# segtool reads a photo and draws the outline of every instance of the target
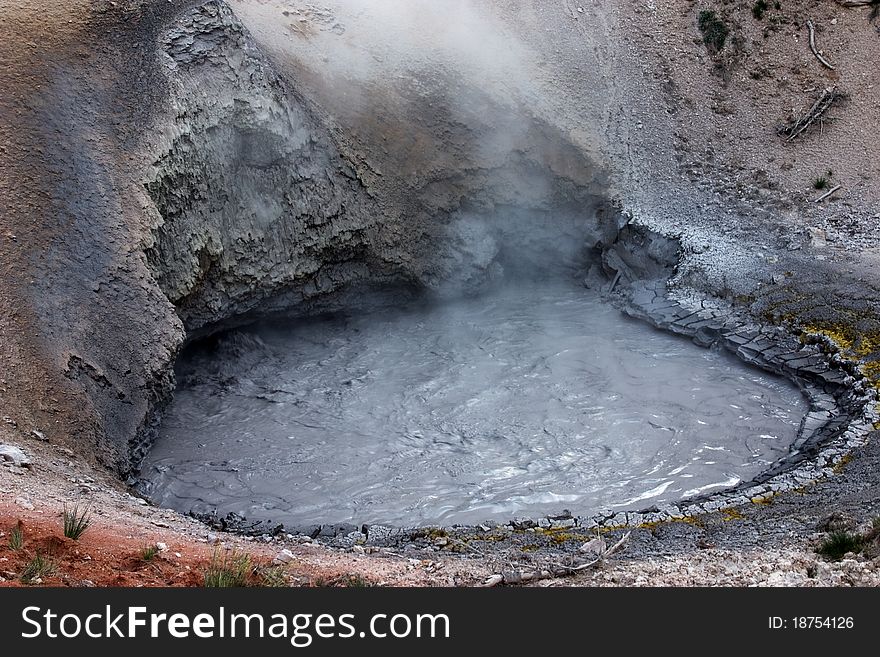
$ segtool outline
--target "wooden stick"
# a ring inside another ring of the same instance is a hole
[[[621,277],[621,271],[618,270],[611,284],[607,293],[608,294],[610,295],[614,290],[618,282]]]
[[[486,579],[482,585],[484,587],[493,587],[501,585],[520,584],[524,582],[548,579],[572,575],[591,567],[603,561],[621,549],[626,543],[630,537],[632,531],[629,531],[619,540],[594,560],[577,566],[552,566],[548,569],[535,570],[529,572],[517,571],[493,574]]]
[[[817,204],[821,202],[833,194],[840,189],[841,189],[842,185],[836,185],[814,201]]]
[[[819,52],[816,46],[815,35],[815,29],[812,20],[808,20],[806,24],[809,30],[809,41],[810,47],[814,55],[822,65],[831,70],[835,70],[835,67],[828,62]]]
[[[790,125],[781,127],[779,133],[788,135],[788,142],[792,141],[810,127],[816,120],[820,120],[822,116],[840,96],[840,95],[834,87],[825,89],[820,97],[807,112]]]

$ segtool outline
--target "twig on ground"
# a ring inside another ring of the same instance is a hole
[[[818,204],[833,194],[840,189],[841,189],[842,185],[836,185],[816,199],[814,202]]]
[[[838,100],[843,96],[835,87],[830,87],[825,89],[819,98],[810,108],[807,112],[793,121],[792,123],[782,126],[777,130],[778,134],[787,136],[787,141],[790,142],[803,133],[814,123],[818,120],[821,127],[824,113]]]
[[[572,575],[587,569],[603,561],[621,549],[629,539],[631,532],[627,532],[622,538],[609,548],[605,550],[594,560],[575,566],[570,566],[555,564],[547,567],[526,572],[522,571],[509,571],[501,573],[496,573],[487,578],[482,587],[493,587],[503,584],[507,585],[548,579]]]
[[[808,20],[806,24],[809,30],[809,43],[811,50],[816,58],[822,65],[831,70],[835,70],[835,67],[824,58],[817,48],[815,38],[815,28],[812,20]]]
[[[615,276],[611,283],[609,288],[607,294],[612,294],[622,274],[621,271],[617,271]]]

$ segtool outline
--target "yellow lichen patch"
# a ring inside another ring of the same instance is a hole
[[[859,356],[864,357],[870,356],[880,350],[880,332],[875,331],[867,333],[861,335],[857,345],[856,352]]]
[[[831,342],[843,358],[853,363],[859,363],[860,370],[867,380],[876,388],[880,388],[880,360],[874,360],[867,362],[861,362],[866,358],[877,354],[880,349],[880,332],[861,332],[852,325],[842,323],[838,324],[815,324],[802,327],[802,339],[808,336],[822,336]]]
[[[426,527],[416,530],[412,535],[413,538],[425,538],[433,540],[442,538],[446,538],[449,536],[447,531],[441,528],[435,527]]]
[[[509,535],[504,533],[488,533],[478,536],[474,536],[470,538],[470,542],[497,542],[502,541],[509,537]]]
[[[557,544],[562,544],[571,541],[576,541],[585,542],[593,537],[582,533],[570,532],[565,528],[557,527],[555,528],[536,528],[535,533],[546,537],[553,542]]]
[[[832,468],[835,474],[840,474],[846,466],[852,459],[852,457],[850,454],[846,454],[840,458],[840,459]]]
[[[662,524],[667,521],[654,521],[650,522],[644,522],[637,525],[636,526],[637,529],[643,529],[647,530],[652,531]]]
[[[859,336],[853,328],[845,325],[821,325],[807,325],[802,328],[805,334],[816,336],[824,336],[829,340],[842,352],[852,350]]]
[[[701,528],[705,528],[705,522],[702,516],[686,516],[680,519],[674,519],[674,521],[679,522],[683,522]]]
[[[737,509],[733,507],[729,507],[721,510],[722,519],[725,521],[729,521],[738,520],[744,519],[744,515]]]
[[[863,364],[861,367],[862,374],[867,378],[876,386],[880,381],[880,361],[872,361]]]

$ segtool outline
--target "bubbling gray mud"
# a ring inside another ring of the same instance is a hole
[[[146,492],[158,503],[183,511],[229,513],[299,527],[313,523],[374,522],[401,525],[467,523],[571,510],[580,515],[604,509],[630,510],[734,485],[757,474],[788,451],[807,406],[798,389],[785,380],[748,367],[730,355],[705,349],[625,317],[580,286],[556,283],[512,286],[484,297],[394,311],[260,326],[222,339],[213,352],[193,355],[181,368],[181,383],[142,471]]]

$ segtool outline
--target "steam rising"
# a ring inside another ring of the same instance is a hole
[[[467,85],[490,92],[495,98],[522,99],[534,90],[532,82],[536,74],[531,65],[537,57],[494,16],[478,3],[468,0],[348,0],[320,3],[235,0],[229,3],[251,30],[259,34],[262,45],[290,54],[307,67],[313,68],[344,96],[350,97],[351,89],[345,89],[344,81],[366,84],[394,85],[409,84],[417,91],[428,93],[442,78],[463,80]]]
[[[595,218],[595,208],[603,203],[604,180],[600,169],[563,133],[537,116],[536,109],[541,103],[540,75],[534,63],[541,58],[508,29],[486,4],[467,0],[345,0],[318,5],[304,2],[231,2],[233,8],[257,39],[293,77],[295,88],[311,97],[345,141],[351,140],[386,196],[398,196],[403,210],[397,219],[388,217],[388,226],[399,221],[405,234],[415,225],[427,224],[426,235],[411,246],[421,281],[444,297],[472,292],[501,279],[581,274],[591,264],[585,259],[604,231]]]

